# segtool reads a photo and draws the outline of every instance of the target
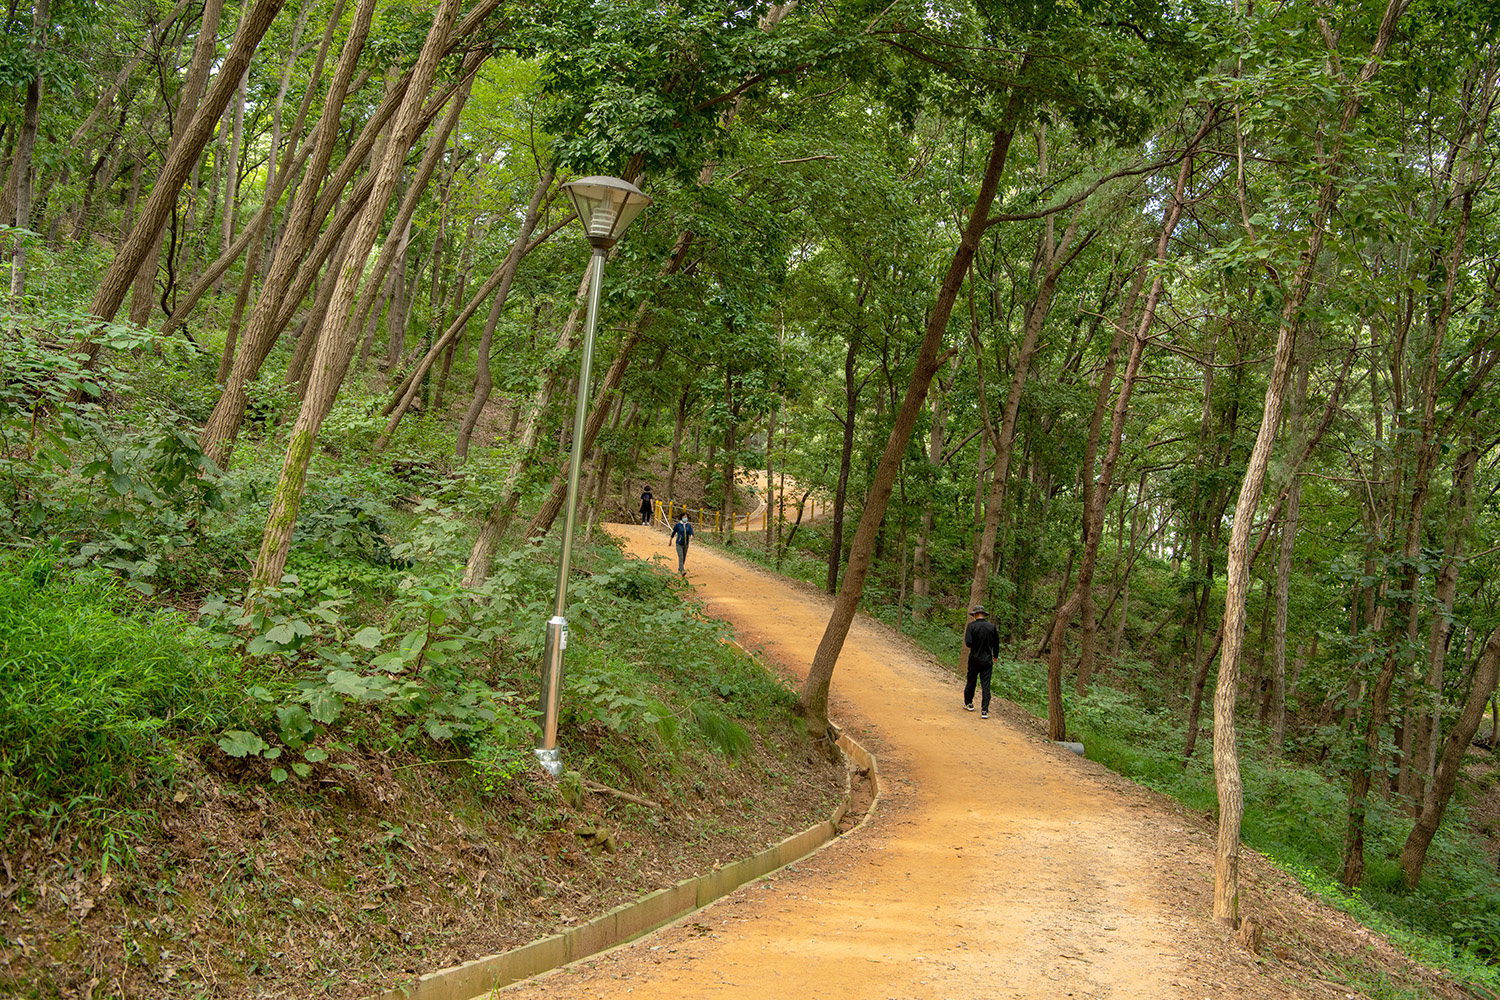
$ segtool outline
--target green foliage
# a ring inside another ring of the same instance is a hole
[[[66,313],[27,316],[0,312],[0,325],[24,327],[28,336],[0,336],[0,422],[0,502],[7,517],[1,529],[11,536],[37,530],[65,506],[58,494],[81,446],[101,433],[99,399],[116,373],[111,368],[89,371],[79,357],[57,347],[78,337],[90,328],[87,317]],[[109,345],[124,349],[142,346],[149,338],[125,324],[112,324],[97,331]]]
[[[243,719],[247,705],[241,691],[249,675],[234,659],[204,649],[201,638],[178,613],[144,608],[108,574],[95,570],[67,570],[50,553],[0,553],[0,692],[0,826],[50,812],[57,804],[82,812],[89,801],[118,809],[115,796],[139,783],[169,783],[182,745]]]
[[[1372,797],[1367,817],[1368,873],[1356,896],[1346,895],[1335,879],[1341,868],[1347,791],[1316,770],[1271,755],[1253,742],[1257,734],[1253,728],[1240,757],[1245,803],[1242,840],[1299,875],[1307,885],[1375,927],[1392,927],[1409,952],[1433,963],[1459,969],[1473,982],[1500,985],[1500,975],[1477,964],[1496,955],[1495,914],[1500,911],[1500,895],[1491,888],[1487,862],[1461,836],[1446,827],[1432,848],[1421,891],[1405,891],[1397,858],[1410,822],[1391,803]],[[1216,809],[1213,772],[1205,753],[1185,763],[1181,756],[1182,733],[1161,708],[1148,709],[1140,699],[1097,687],[1086,698],[1069,703],[1070,734],[1085,744],[1089,757],[1202,813]]]
[[[293,543],[314,547],[326,554],[361,560],[377,566],[396,565],[392,555],[390,530],[384,520],[389,508],[373,500],[362,500],[347,496],[332,496],[313,509],[304,508],[300,514],[293,535]]]

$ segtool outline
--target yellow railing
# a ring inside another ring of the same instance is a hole
[[[755,512],[726,514],[720,511],[701,508],[694,508],[672,501],[653,500],[653,523],[667,526],[679,519],[685,512],[696,529],[720,532],[727,530],[741,531],[764,530],[768,518],[772,513],[769,507],[763,505]],[[806,501],[803,519],[808,520],[827,513],[828,504],[813,497]],[[778,509],[781,517],[786,518],[785,498],[781,496],[778,500]],[[795,520],[795,509],[791,516]]]

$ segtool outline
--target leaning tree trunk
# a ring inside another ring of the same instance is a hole
[[[444,332],[426,352],[416,367],[395,390],[384,412],[390,418],[375,447],[378,451],[387,446],[400,421],[416,398],[419,386],[443,349],[454,345],[477,309],[494,292],[496,296],[485,331],[492,331],[493,323],[497,323],[522,259],[575,216],[570,215],[532,241],[531,236],[540,218],[542,205],[555,174],[555,166],[549,166],[534,189],[521,230],[502,264],[455,317]],[[487,372],[489,343],[482,339],[477,353],[482,372]],[[576,309],[563,340],[559,344],[559,354],[571,339],[578,313]],[[466,453],[466,441],[455,447],[461,459]],[[549,389],[543,397],[543,405],[550,394]],[[502,495],[510,491],[502,488]]]
[[[173,136],[168,148],[169,160],[172,148],[180,141],[185,127],[192,119],[204,92],[217,50],[218,28],[223,8],[223,0],[209,0],[204,6],[199,30],[173,122]],[[150,320],[153,294],[164,232],[158,227],[155,238],[135,275],[129,319],[137,326],[145,326]],[[234,90],[238,91],[240,82],[248,70],[248,61],[235,82]],[[197,169],[196,153],[190,171]],[[240,30],[244,30],[244,19],[242,15]],[[222,107],[216,117],[222,115]]]
[[[1404,882],[1409,889],[1415,889],[1419,883],[1428,849],[1440,825],[1463,768],[1464,759],[1483,718],[1488,700],[1495,693],[1500,672],[1500,629],[1489,639],[1477,665],[1465,705],[1449,736],[1433,782],[1432,792],[1424,802],[1415,824],[1402,848],[1401,861]]]
[[[555,176],[555,162],[548,166],[534,189],[524,222],[500,271],[499,292],[492,303],[476,353],[476,377],[472,400],[456,436],[455,455],[460,462],[465,461],[473,432],[492,391],[492,378],[490,360],[494,333],[507,303],[508,295],[523,256],[533,248],[528,241],[540,218],[543,202]],[[399,414],[391,420],[391,430],[399,418]],[[405,405],[409,406],[410,389],[408,389]]]
[[[1080,205],[1059,241],[1055,240],[1050,216],[1038,237],[1037,260],[1040,279],[1034,296],[1026,311],[1021,339],[999,428],[992,443],[995,453],[980,542],[975,553],[968,597],[968,608],[984,605],[995,560],[995,548],[1008,480],[1021,401],[1045,320],[1050,313],[1054,291],[1064,270],[1092,239],[1087,238],[1069,253],[1084,210]],[[968,649],[962,645],[961,666],[966,668]],[[1002,366],[997,349],[997,368]]]
[[[420,128],[424,100],[431,87],[441,57],[456,22],[461,0],[443,0],[417,61],[389,142],[375,169],[374,189],[350,240],[351,253],[340,274],[326,322],[314,358],[309,391],[292,430],[281,476],[272,503],[259,555],[251,579],[252,591],[276,585],[284,569],[313,447],[322,423],[331,409],[356,346],[351,335],[352,312],[363,274],[366,257],[384,221],[385,210],[404,167],[405,156]]]
[[[249,248],[252,255],[245,265],[242,286],[248,295],[245,277],[253,278],[259,273],[260,257],[265,245],[264,235],[285,187],[300,171],[313,151],[313,141],[303,141],[302,134],[317,88],[307,88],[292,126],[286,135],[286,149],[278,166],[274,155],[281,146],[280,113],[300,53],[297,49],[308,7],[304,10],[292,32],[292,53],[285,64],[272,114],[272,132],[262,204],[253,220],[230,245],[222,248],[218,257],[180,299],[163,325],[164,334],[183,323],[201,297],[217,286],[224,273]],[[308,78],[320,80],[337,25],[341,23],[345,0],[336,0]],[[222,385],[227,378],[234,355],[234,344],[226,345],[217,382]],[[230,328],[236,331],[243,317],[237,312]]]
[[[105,322],[113,319],[143,262],[156,244],[184,183],[192,172],[204,147],[209,141],[254,52],[282,6],[283,0],[256,0],[222,61],[209,93],[176,136],[149,197],[98,288],[90,305],[90,314]],[[77,346],[92,366],[101,345],[92,338]]]
[[[1123,445],[1125,420],[1144,351],[1164,288],[1163,276],[1159,272],[1150,288],[1132,336],[1131,348],[1115,399],[1108,447],[1095,480],[1093,466],[1093,450],[1097,447],[1104,400],[1112,377],[1115,348],[1111,348],[1111,359],[1101,379],[1098,400],[1089,436],[1091,443],[1085,460],[1082,520],[1082,546],[1077,583],[1071,596],[1058,608],[1051,631],[1048,668],[1049,738],[1058,742],[1067,736],[1061,695],[1063,646],[1068,623],[1091,596],[1092,580],[1115,468]],[[1215,124],[1217,114],[1211,110],[1186,148],[1172,198],[1165,211],[1155,259],[1159,264],[1167,259],[1172,238],[1184,208],[1184,195],[1197,145]],[[1117,329],[1114,344],[1119,345],[1123,325]]]
[[[368,34],[374,0],[361,0],[328,92],[303,184],[298,186],[295,201],[250,318],[230,378],[198,440],[205,453],[221,465],[227,460],[244,413],[246,383],[254,378],[279,335],[289,323],[317,275],[322,262],[328,260],[368,201],[377,176],[372,170],[346,195],[346,188],[367,159],[392,116],[407,101],[415,70],[408,70],[367,121],[338,168],[328,177],[332,156],[340,141],[340,110],[351,88],[350,82]],[[501,0],[482,0],[464,17],[447,49],[451,51],[459,40],[476,29]],[[430,100],[422,113],[422,123],[434,119],[461,81]],[[319,233],[322,220],[337,207],[338,211],[332,222]]]
[[[833,672],[861,596],[875,541],[908,442],[926,398],[927,391],[942,362],[939,350],[956,300],[981,237],[988,227],[988,215],[1005,168],[1010,147],[1025,101],[1020,87],[1013,82],[1010,96],[999,127],[993,135],[990,153],[971,213],[928,316],[924,334],[906,392],[876,470],[852,544],[842,584],[831,616],[798,697],[798,711],[808,720],[813,735],[820,738],[826,730],[828,698]],[[1017,80],[1025,75],[1030,61],[1027,56],[1016,73]]]

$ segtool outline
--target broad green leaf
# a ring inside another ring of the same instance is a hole
[[[240,758],[250,755],[258,755],[268,749],[268,745],[256,734],[244,731],[227,731],[218,741],[219,747],[229,756]]]
[[[371,650],[378,646],[385,638],[382,632],[373,626],[366,626],[351,637],[350,641],[367,650]]]

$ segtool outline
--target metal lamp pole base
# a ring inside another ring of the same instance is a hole
[[[563,769],[561,749],[557,746],[557,735],[560,695],[562,687],[564,660],[568,629],[566,620],[561,614],[551,617],[546,624],[545,642],[542,669],[540,707],[542,731],[540,740],[535,752],[541,766],[554,777],[560,776]]]

